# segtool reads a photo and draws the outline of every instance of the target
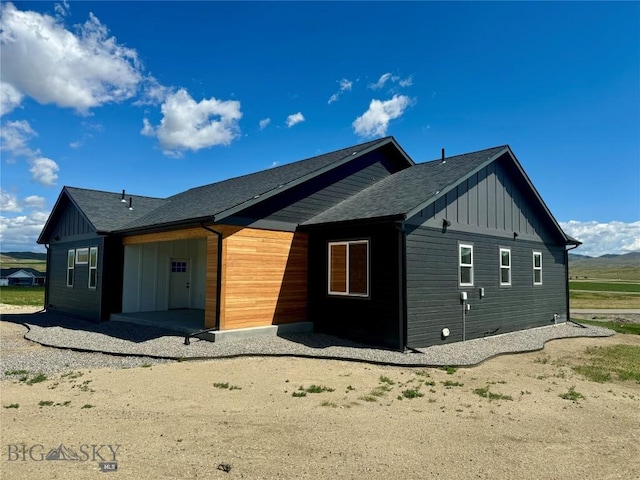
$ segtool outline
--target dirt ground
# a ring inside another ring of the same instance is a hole
[[[62,479],[109,478],[136,479],[348,479],[434,478],[451,479],[640,479],[640,384],[632,381],[590,382],[573,372],[569,365],[584,362],[587,347],[621,344],[640,345],[640,336],[617,335],[606,338],[567,339],[550,342],[541,352],[496,357],[479,366],[448,373],[444,370],[389,367],[350,362],[288,358],[247,358],[163,364],[146,368],[85,370],[65,373],[32,385],[14,379],[1,382],[1,438],[3,454],[0,466],[1,479],[57,478]],[[313,384],[334,389],[299,397],[291,395]],[[487,387],[491,393],[511,396],[512,400],[482,398],[473,390]],[[3,335],[22,335],[25,328],[1,321]],[[574,402],[558,397],[573,388],[585,397]],[[57,453],[77,460],[57,461],[42,459],[53,449]],[[423,397],[405,399],[401,392],[417,388]],[[100,468],[114,468],[118,469],[104,474]]]

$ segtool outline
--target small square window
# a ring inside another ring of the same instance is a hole
[[[171,264],[171,272],[174,273],[186,273],[187,271],[187,262],[185,261],[172,261]]]
[[[86,264],[88,263],[89,255],[89,249],[87,248],[80,248],[76,250],[76,259],[75,263],[78,264]]]

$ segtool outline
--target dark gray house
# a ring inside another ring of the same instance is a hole
[[[185,309],[202,311],[202,326],[222,331],[310,322],[316,331],[399,350],[463,340],[561,322],[568,318],[567,246],[580,244],[562,231],[507,145],[416,165],[392,137],[388,137],[264,171],[200,187],[162,199],[65,187],[38,241],[49,246],[46,307],[105,322],[113,315]]]

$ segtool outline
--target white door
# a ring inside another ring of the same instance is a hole
[[[170,265],[169,300],[169,309],[189,308],[190,290],[190,264],[189,259],[183,258],[170,258]]]

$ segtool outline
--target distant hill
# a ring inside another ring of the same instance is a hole
[[[612,279],[633,280],[640,281],[640,252],[630,252],[630,253],[618,255],[612,254],[608,254],[596,257],[569,253],[569,266],[570,276],[574,278],[591,278]]]
[[[26,252],[2,252],[0,255],[0,264],[2,268],[32,268],[42,272],[46,272],[46,253]]]
[[[14,260],[31,260],[46,261],[46,253],[26,252],[1,252],[0,254],[2,258],[7,257]]]

